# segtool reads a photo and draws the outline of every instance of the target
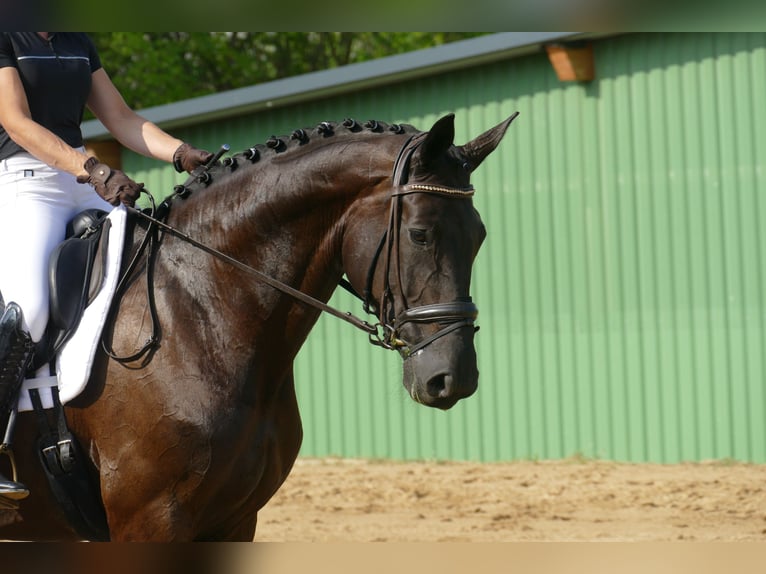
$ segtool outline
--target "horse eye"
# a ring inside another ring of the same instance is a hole
[[[428,235],[426,230],[420,229],[410,229],[409,234],[410,240],[414,243],[418,245],[424,246],[428,244]]]

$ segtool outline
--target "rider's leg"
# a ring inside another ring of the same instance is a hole
[[[47,262],[51,251],[64,236],[68,212],[62,212],[62,204],[66,203],[65,193],[50,188],[51,177],[38,168],[40,163],[26,154],[18,154],[0,162],[0,287],[6,306],[1,313],[0,336],[0,443],[4,442],[4,432],[12,433],[13,420],[9,420],[9,411],[14,408],[18,398],[19,387],[27,368],[29,357],[26,348],[42,337],[48,318],[48,304]],[[0,474],[0,497],[21,499],[29,493],[26,487]],[[6,453],[11,454],[9,445],[3,445],[1,461]]]
[[[13,301],[23,310],[23,327],[36,342],[40,340],[47,324],[49,303],[48,298],[47,266],[50,254],[58,243],[63,240],[70,210],[65,207],[68,201],[66,192],[50,189],[50,182],[53,178],[36,167],[41,163],[26,154],[18,154],[0,163],[0,289],[7,304]]]
[[[30,336],[22,328],[22,312],[17,304],[10,302],[5,308],[0,319],[0,420],[5,421],[16,404],[20,387],[32,356],[33,344]],[[15,499],[20,499],[28,496],[29,491],[23,484],[8,479],[0,472],[0,496]]]
[[[0,402],[11,401],[15,404],[18,382],[15,378],[16,373],[23,377],[26,366],[19,355],[19,346],[29,339],[34,342],[42,339],[49,317],[48,264],[50,253],[64,239],[67,222],[82,209],[97,208],[107,211],[112,209],[88,184],[79,184],[71,174],[53,169],[26,153],[20,153],[0,162],[0,289],[8,306],[14,301],[18,307],[20,323],[13,325],[12,317],[7,318],[8,342],[11,353],[6,365],[0,353],[1,376],[8,383],[0,383]],[[0,476],[0,495],[4,485],[14,484]]]
[[[113,208],[97,195],[90,185],[77,183],[73,175],[53,169],[28,154],[20,153],[0,162],[0,287],[6,302],[15,301],[23,311],[23,325],[36,343],[41,339],[47,326],[49,309],[48,278],[48,264],[50,253],[64,239],[67,222],[82,209],[97,208],[109,211]]]

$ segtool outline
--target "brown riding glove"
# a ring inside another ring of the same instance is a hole
[[[183,143],[175,151],[173,157],[173,163],[174,167],[178,173],[186,172],[190,173],[195,169],[200,166],[207,164],[214,155],[210,152],[195,148],[187,143]]]
[[[99,196],[115,207],[121,203],[133,207],[145,184],[135,182],[122,171],[111,168],[94,157],[90,157],[84,164],[84,169],[90,174],[86,179],[83,175],[77,178],[78,183],[88,183],[92,185]]]

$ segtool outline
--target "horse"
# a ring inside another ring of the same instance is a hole
[[[471,267],[487,232],[472,201],[471,174],[496,147],[517,113],[465,144],[455,145],[454,113],[443,116],[425,133],[410,125],[348,119],[298,130],[218,161],[215,168],[198,175],[193,185],[180,186],[160,205],[155,217],[134,209],[123,260],[148,262],[125,270],[130,276],[113,306],[86,390],[63,409],[72,432],[79,440],[107,520],[109,541],[254,541],[258,512],[282,485],[296,460],[303,436],[292,367],[296,356],[333,293],[342,281],[364,301],[364,308],[378,321],[373,324],[336,311],[336,315],[358,326],[376,344],[399,353],[403,359],[402,382],[412,400],[445,411],[477,390],[478,372],[474,338],[477,308],[470,296]],[[0,538],[31,540],[81,540],[57,509],[33,448],[35,417],[31,411],[18,416],[15,451],[19,474],[32,492],[14,516],[0,514]],[[156,246],[142,252],[139,248],[152,235]],[[124,357],[151,340],[146,352]]]

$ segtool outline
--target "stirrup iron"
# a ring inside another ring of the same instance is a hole
[[[10,482],[14,483],[12,490],[0,491],[0,508],[7,509],[7,508],[14,509],[18,508],[18,501],[23,499],[29,496],[30,492],[27,487],[18,481],[18,476],[17,467],[14,455],[10,445],[4,442],[0,447],[0,456],[6,455],[9,459],[11,464],[11,477],[10,481],[0,481],[0,483],[5,482]],[[4,478],[1,472],[0,477]]]

